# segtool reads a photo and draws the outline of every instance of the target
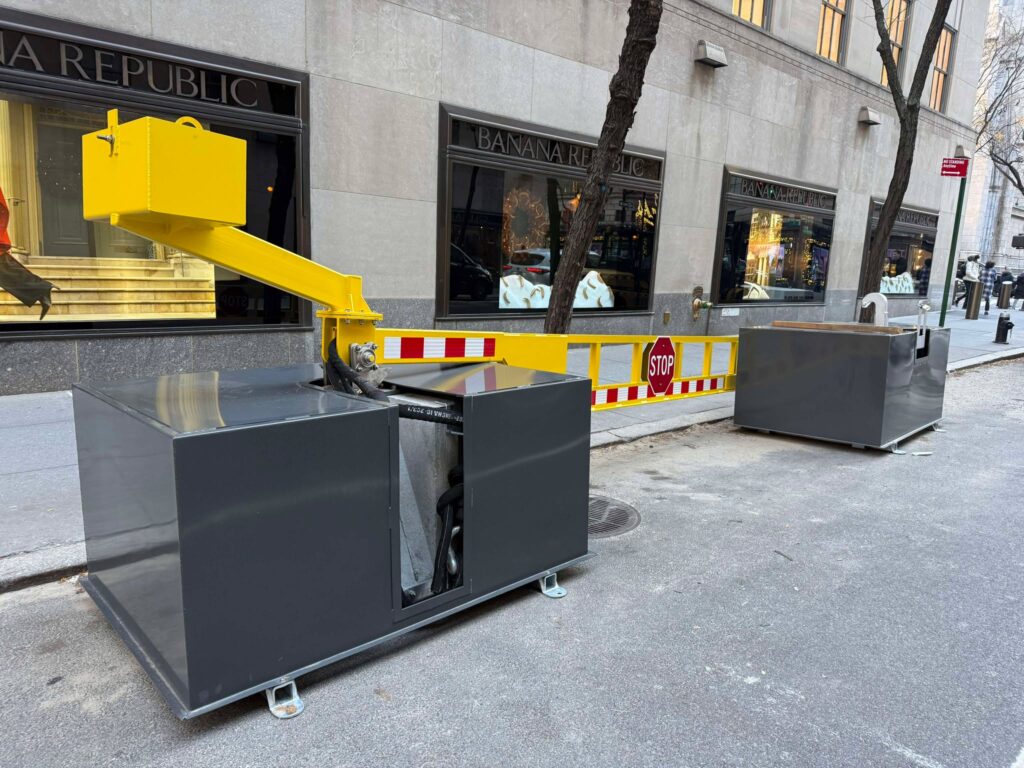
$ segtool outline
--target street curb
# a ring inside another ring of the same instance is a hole
[[[86,570],[85,546],[83,541],[74,543],[52,546],[28,552],[13,554],[0,559],[0,594],[15,591],[40,584],[54,581]]]
[[[1012,348],[975,357],[968,358],[964,360],[949,364],[946,372],[951,373],[969,369],[993,362],[1021,357],[1024,357],[1024,348]]]
[[[735,407],[728,405],[706,411],[637,424],[632,426],[615,428],[591,434],[591,451],[601,448],[628,443],[653,435],[682,430],[701,424],[715,423],[732,418]]]

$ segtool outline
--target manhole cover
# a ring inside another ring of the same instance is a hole
[[[619,500],[607,497],[592,495],[589,500],[588,537],[593,538],[602,538],[614,536],[627,532],[637,527],[640,521],[639,512],[631,506]]]

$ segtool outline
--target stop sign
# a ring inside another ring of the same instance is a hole
[[[653,342],[647,345],[644,351],[646,380],[650,388],[655,395],[662,395],[669,389],[675,369],[675,349],[669,337],[660,337]]]

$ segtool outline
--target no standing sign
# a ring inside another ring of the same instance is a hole
[[[965,178],[968,172],[969,158],[954,157],[942,159],[941,176],[946,177],[954,177]]]

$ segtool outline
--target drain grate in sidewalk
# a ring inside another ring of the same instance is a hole
[[[592,538],[605,538],[619,535],[637,527],[640,522],[639,512],[633,507],[619,500],[604,496],[590,495],[589,501],[588,536]]]

